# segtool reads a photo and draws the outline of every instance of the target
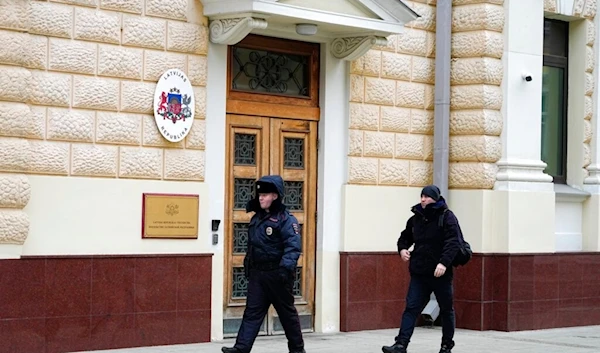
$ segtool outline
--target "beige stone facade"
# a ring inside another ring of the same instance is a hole
[[[500,135],[502,131],[503,119],[501,112],[503,101],[502,89],[503,65],[501,60],[504,48],[503,38],[504,16],[503,1],[454,1],[452,31],[451,102],[450,128],[451,132],[450,146],[449,187],[471,189],[490,189],[494,186],[497,170],[495,163],[501,158],[501,142]]]
[[[23,209],[31,196],[27,174],[113,178],[126,178],[204,181],[207,56],[208,36],[207,21],[202,15],[201,3],[187,0],[170,1],[152,0],[58,0],[54,1],[2,0],[0,4],[0,41],[4,44],[0,54],[0,171],[8,174],[0,174],[0,243],[23,244],[28,234],[29,220]],[[188,137],[182,143],[168,143],[159,133],[152,114],[153,97],[157,79],[167,68],[179,68],[188,75],[196,93],[196,120]]]
[[[180,0],[167,3],[157,0],[5,0],[0,3],[0,39],[4,45],[0,53],[0,174],[0,225],[0,243],[22,244],[27,237],[29,222],[25,208],[32,195],[29,174],[124,179],[205,181],[206,107],[209,35],[200,0]],[[389,36],[387,46],[373,48],[350,65],[349,87],[347,184],[418,187],[432,182],[433,167],[436,0],[415,0],[405,2],[422,17],[407,24],[403,34]],[[449,186],[453,189],[491,190],[496,186],[503,153],[503,133],[506,129],[507,61],[507,12],[514,3],[501,0],[453,0]],[[568,1],[544,0],[545,15],[566,17],[585,28],[585,38],[574,53],[578,73],[572,73],[569,102],[569,159],[579,171],[569,173],[573,185],[581,186],[593,167],[596,51],[596,0],[574,0],[570,9]],[[189,76],[196,93],[196,119],[192,131],[182,143],[169,143],[158,132],[152,113],[152,100],[157,78],[167,68],[180,68]]]
[[[232,104],[230,47],[250,34],[319,44],[318,110],[310,106],[311,130],[309,152],[315,180],[296,193],[316,204],[314,218],[305,207],[301,229],[313,229],[315,268],[309,270],[315,287],[312,311],[315,332],[336,332],[343,326],[345,291],[342,277],[380,267],[374,256],[393,258],[398,234],[404,227],[423,186],[433,182],[436,30],[437,0],[402,0],[422,17],[405,24],[416,15],[406,8],[385,20],[387,1],[322,0],[247,0],[243,13],[226,8],[236,0],[0,0],[0,256],[0,260],[19,257],[130,256],[159,259],[175,254],[207,256],[202,288],[210,293],[210,315],[197,317],[197,321],[211,320],[206,337],[217,341],[227,334],[224,320],[233,270],[234,237],[243,207],[231,217],[229,197],[246,203],[251,183],[237,185],[233,178],[252,179],[256,174],[244,174],[254,166],[244,165],[240,174],[226,173],[235,162],[235,132],[261,130],[261,165],[255,173],[277,170],[274,154],[267,158],[265,151],[276,148],[275,120],[235,127],[228,115],[257,116],[266,105],[251,107]],[[449,191],[444,197],[460,221],[464,236],[478,255],[600,251],[600,110],[598,89],[597,0],[452,0],[450,92]],[[546,174],[542,157],[544,26],[548,17],[569,22],[568,72],[566,117],[567,132],[555,138],[566,141],[566,181]],[[180,69],[188,75],[195,92],[195,122],[184,141],[170,144],[158,131],[153,113],[153,100],[158,77],[170,67]],[[198,239],[147,239],[142,236],[145,193],[199,195]],[[356,272],[342,270],[348,254],[369,258]],[[297,33],[299,19],[320,23],[314,36]],[[288,105],[264,117],[297,119],[291,112],[279,115]],[[388,36],[386,45],[371,47],[389,33],[398,33],[404,25],[404,33]],[[523,80],[523,72],[530,73],[534,80]],[[286,181],[301,182],[288,174]]]
[[[352,63],[351,70],[349,153],[349,183],[359,184],[407,186],[412,185],[426,185],[432,181],[433,133],[435,29],[435,6],[422,2],[406,2],[423,17],[407,26],[403,34],[389,37],[387,46],[372,49],[363,57]]]
[[[349,183],[360,184],[410,186],[421,186],[432,182],[435,61],[435,1],[407,1],[422,17],[408,25],[404,33],[389,38],[388,46],[372,50],[352,65],[350,109]],[[495,163],[501,158],[502,104],[502,67],[504,11],[501,1],[455,1],[453,15],[451,94],[450,188],[489,189],[493,187],[497,170]]]

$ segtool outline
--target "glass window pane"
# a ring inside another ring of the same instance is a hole
[[[301,297],[302,295],[302,267],[297,267],[296,269],[295,278],[293,286],[293,292],[294,296]]]
[[[239,210],[245,210],[247,204],[253,197],[255,179],[250,179],[234,178],[234,209]]]
[[[543,51],[544,55],[550,55],[563,57],[567,57],[568,47],[568,41],[567,43],[569,25],[567,22],[545,19],[544,26],[544,46]]]
[[[284,185],[285,193],[283,200],[284,204],[291,210],[297,211],[304,209],[303,200],[303,186],[304,186],[302,181],[284,181]]]
[[[304,169],[304,139],[298,138],[284,138],[284,167],[290,169]]]
[[[268,51],[234,47],[232,50],[232,79],[231,84],[233,89],[246,91],[307,97],[309,96],[309,56],[304,56],[272,52]]]
[[[245,275],[244,268],[236,267],[231,271],[233,271],[232,282],[232,298],[245,298],[247,294],[248,285],[248,281]]]
[[[252,166],[256,165],[256,135],[252,134],[245,134],[235,133],[235,148],[234,165],[247,165]]]
[[[246,254],[247,250],[249,238],[248,239],[249,223],[234,223],[233,238],[233,254]]]
[[[542,93],[542,137],[541,148],[542,160],[547,164],[546,173],[553,176],[564,176],[563,166],[566,146],[563,141],[564,127],[564,69],[555,67],[543,66]]]

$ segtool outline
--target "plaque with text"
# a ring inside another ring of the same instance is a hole
[[[185,239],[198,239],[199,208],[199,195],[158,194],[143,193],[142,218],[142,238]]]

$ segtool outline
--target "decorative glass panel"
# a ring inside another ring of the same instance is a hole
[[[284,167],[292,169],[304,169],[304,139],[298,138],[284,138]]]
[[[235,148],[234,165],[256,165],[256,135],[252,134],[243,134],[235,133]]]
[[[285,181],[284,184],[285,189],[284,204],[291,210],[303,210],[303,181]]]
[[[249,223],[234,223],[233,240],[233,253],[242,254],[247,252],[248,242],[249,238],[248,237],[248,233]]]
[[[294,296],[302,296],[302,270],[301,266],[296,268],[296,273],[293,288],[293,292]]]
[[[268,93],[282,94],[307,97],[309,96],[309,56],[304,56],[279,53],[268,51],[234,47],[232,51],[233,55],[233,63],[232,88],[238,90]]]
[[[232,280],[233,284],[232,289],[232,298],[245,298],[247,294],[248,285],[248,281],[245,276],[244,269],[235,267],[237,268],[233,268],[233,273]]]
[[[236,178],[234,182],[234,209],[241,209],[245,210],[248,202],[252,199],[255,180],[253,179],[244,179]]]

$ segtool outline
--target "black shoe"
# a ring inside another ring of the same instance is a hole
[[[448,345],[444,344],[444,346],[443,344],[439,352],[440,353],[451,353],[451,349],[454,348],[450,345]]]
[[[221,349],[222,353],[241,353],[240,350],[234,347],[222,347]]]
[[[290,351],[290,353],[305,353],[307,352],[303,349],[299,350],[293,351]]]
[[[406,348],[403,344],[399,343],[395,343],[394,345],[390,346],[384,346],[382,347],[382,351],[385,353],[407,353],[407,349]]]

